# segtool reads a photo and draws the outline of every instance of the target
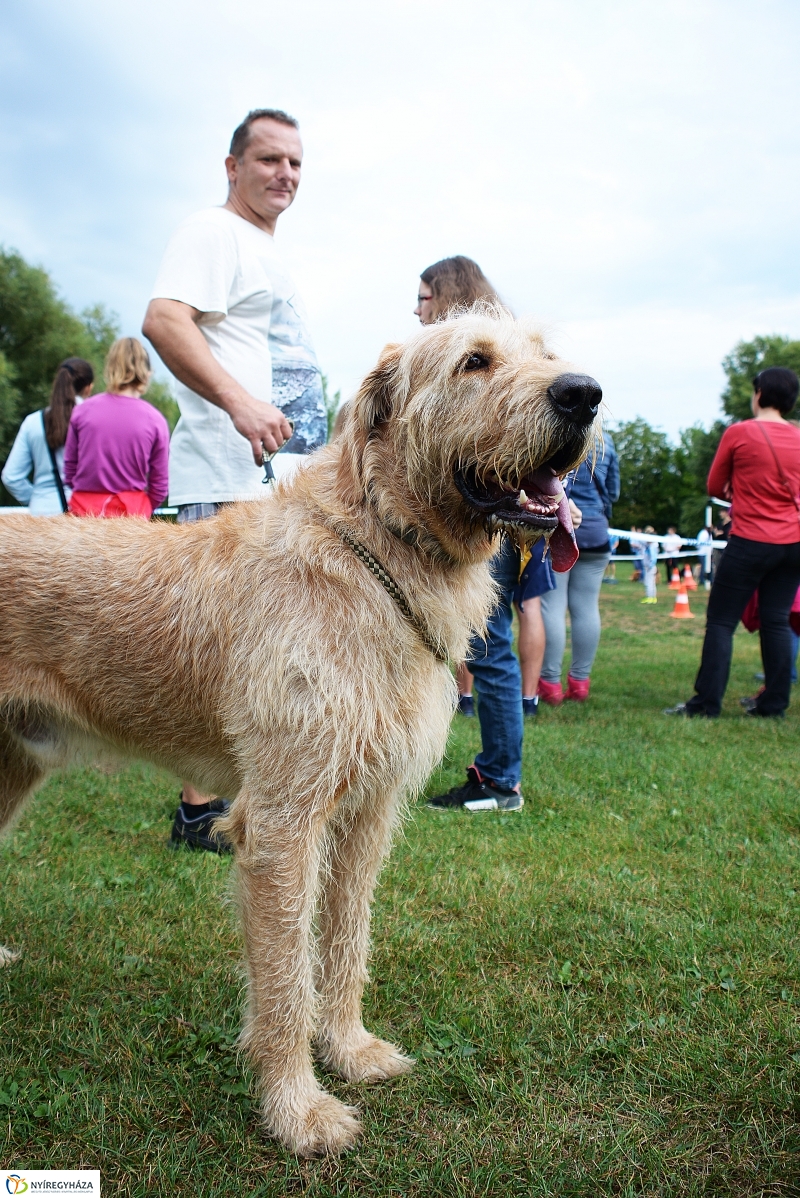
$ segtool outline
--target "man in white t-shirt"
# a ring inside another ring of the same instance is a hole
[[[276,477],[295,468],[303,456],[326,442],[327,426],[320,372],[307,329],[303,306],[275,248],[273,237],[278,217],[292,204],[300,181],[302,148],[297,122],[280,109],[253,110],[234,133],[226,165],[229,187],[227,203],[192,215],[179,226],[166,248],[142,330],[177,379],[177,398],[181,414],[170,445],[170,502],[178,507],[179,523],[214,516],[222,503],[264,497],[262,454],[286,447],[273,463]],[[186,783],[173,829],[172,840],[214,850],[213,823],[227,807],[225,799],[207,799]]]
[[[275,463],[276,473],[292,467],[300,456],[325,443],[327,427],[319,369],[309,336],[303,307],[272,240],[279,215],[293,202],[300,179],[302,148],[296,120],[281,111],[264,109],[251,112],[234,133],[226,163],[230,191],[225,205],[193,214],[178,227],[165,252],[142,329],[177,379],[177,400],[182,414],[172,438],[170,458],[170,502],[180,508],[264,497],[261,464],[262,445],[270,453],[292,440]],[[293,438],[287,416],[296,424]],[[179,519],[191,518],[192,513],[180,513]]]
[[[675,526],[668,526],[667,534],[663,541],[663,551],[666,556],[665,560],[666,580],[668,584],[671,580],[673,571],[679,568],[679,560],[677,556],[680,552],[683,544],[682,538],[678,535]]]

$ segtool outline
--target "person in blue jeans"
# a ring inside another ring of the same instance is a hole
[[[520,561],[519,549],[505,536],[501,548],[491,563],[492,574],[499,587],[499,601],[488,621],[486,640],[476,636],[471,644],[467,664],[474,677],[478,698],[478,713],[483,747],[472,765],[467,768],[467,782],[427,801],[433,809],[459,808],[472,812],[491,810],[520,811],[525,803],[520,788],[522,763],[523,721],[520,666],[513,649],[512,618],[514,594],[519,581]]]

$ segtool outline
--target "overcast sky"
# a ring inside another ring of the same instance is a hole
[[[738,339],[777,332],[800,338],[800,185],[797,95],[800,7],[795,0],[552,0],[225,0],[5,0],[0,17],[0,242],[50,271],[65,298],[78,309],[101,300],[119,315],[125,334],[137,334],[164,244],[183,215],[225,200],[224,160],[231,132],[250,107],[281,106],[300,119],[306,154],[299,198],[279,222],[277,236],[306,301],[322,369],[347,396],[388,340],[402,339],[418,326],[412,314],[420,270],[441,257],[461,252],[475,258],[515,311],[539,316],[559,351],[601,381],[612,420],[641,416],[670,431],[716,418],[724,379],[719,362]]]

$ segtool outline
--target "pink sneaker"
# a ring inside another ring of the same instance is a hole
[[[564,693],[560,682],[553,683],[540,679],[538,685],[538,694],[541,700],[549,705],[556,706],[560,706],[564,698]]]
[[[590,679],[581,680],[577,680],[568,674],[568,683],[567,690],[564,696],[565,700],[571,700],[581,702],[585,701],[589,697],[590,683]]]

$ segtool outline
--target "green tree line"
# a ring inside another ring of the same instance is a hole
[[[694,536],[703,524],[708,470],[725,427],[733,421],[748,418],[753,376],[766,366],[787,366],[800,374],[800,342],[775,335],[738,343],[722,363],[728,381],[721,397],[723,416],[707,430],[698,425],[682,431],[676,445],[641,417],[610,428],[620,457],[621,497],[614,509],[614,523],[621,528],[651,524],[660,532],[674,524],[683,535]],[[103,363],[109,347],[120,331],[117,317],[99,304],[76,314],[60,296],[46,270],[29,265],[18,253],[0,249],[0,468],[5,461],[20,423],[28,413],[46,406],[56,369],[64,357],[79,356],[91,361],[96,371],[96,390],[103,387]],[[178,407],[166,383],[153,381],[145,397],[163,412],[173,429],[178,417]],[[329,394],[325,379],[325,399],[330,428],[341,396]],[[0,503],[13,502],[1,490]]]
[[[731,422],[749,418],[753,379],[760,370],[770,366],[785,366],[800,374],[800,342],[778,335],[739,342],[721,364],[728,380],[721,396],[723,416],[707,430],[697,425],[682,431],[677,444],[672,444],[666,434],[654,428],[641,418],[616,425],[611,430],[620,458],[621,496],[614,509],[614,524],[620,528],[652,524],[660,533],[673,524],[683,535],[694,536],[704,524],[704,513],[707,502],[706,480],[711,463],[724,430]]]
[[[96,375],[95,390],[102,390],[104,360],[111,344],[120,334],[119,323],[115,315],[99,304],[78,314],[60,297],[52,280],[45,270],[30,265],[16,252],[0,249],[0,468],[4,464],[20,423],[29,413],[47,406],[54,376],[60,361],[72,356],[82,357],[92,363]],[[177,420],[178,409],[166,383],[153,381],[145,397],[164,413],[172,429]],[[0,503],[8,505],[15,502],[0,488]]]

